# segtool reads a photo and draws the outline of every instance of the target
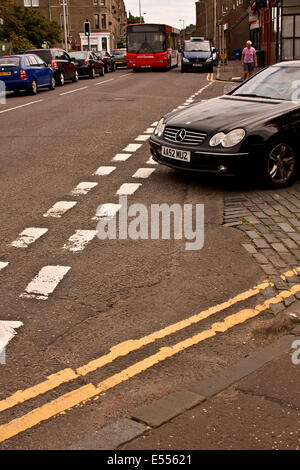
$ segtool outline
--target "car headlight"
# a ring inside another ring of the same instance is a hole
[[[228,148],[228,147],[232,147],[240,143],[244,138],[246,133],[245,130],[240,128],[241,129],[236,129],[228,133],[222,141],[221,143],[223,147]]]
[[[154,135],[160,137],[163,133],[165,129],[165,125],[164,118],[162,118],[158,123],[154,131]]]
[[[220,132],[216,134],[210,139],[209,144],[209,145],[213,147],[217,146],[221,144],[222,146],[226,148],[233,147],[238,144],[242,141],[246,134],[245,130],[240,128],[238,129],[233,130],[227,134]]]
[[[184,57],[183,56],[182,61],[187,63],[188,61],[189,63],[189,59],[188,59]]]
[[[209,145],[213,147],[217,146],[222,143],[223,140],[226,136],[226,134],[222,132],[216,134],[210,139],[209,144]]]

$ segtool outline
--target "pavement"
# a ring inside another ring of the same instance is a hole
[[[222,63],[217,67],[215,67],[214,76],[215,79],[221,81],[225,81],[242,82],[243,80],[243,69],[240,60],[233,60],[229,61],[223,65]],[[255,72],[259,71],[259,68],[255,68]]]
[[[193,384],[187,389],[179,390],[134,411],[130,417],[118,420],[71,446],[68,450],[115,450],[132,451],[153,450],[292,450],[300,450],[300,326],[295,326],[288,335],[284,335],[216,375]],[[297,308],[299,313],[299,302]]]

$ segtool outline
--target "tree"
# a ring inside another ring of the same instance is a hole
[[[54,21],[50,21],[37,10],[29,8],[23,8],[15,5],[7,8],[2,8],[2,12],[3,24],[0,28],[0,39],[12,42],[14,51],[16,53],[23,53],[26,49],[34,47],[40,48],[45,40],[50,48],[57,42],[61,42],[61,31],[58,23]]]
[[[129,10],[129,13],[127,19],[127,24],[133,24],[140,23],[144,23],[144,19],[142,16],[141,20],[139,16],[133,16]]]

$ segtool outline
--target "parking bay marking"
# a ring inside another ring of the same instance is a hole
[[[83,251],[90,241],[94,240],[93,239],[96,235],[96,231],[94,230],[76,230],[74,234],[70,237],[66,244],[62,248],[72,252],[74,252]]]
[[[109,353],[91,361],[80,367],[75,371],[69,368],[60,371],[47,377],[45,381],[23,390],[19,390],[7,398],[0,401],[0,412],[43,394],[65,383],[86,375],[99,369],[119,358],[124,356],[158,340],[176,333],[200,322],[200,321],[225,310],[235,305],[240,302],[247,300],[255,296],[268,287],[273,286],[273,282],[265,281],[264,282],[249,289],[222,303],[211,307],[197,314],[156,331],[136,340],[129,340],[118,344],[112,347]],[[103,204],[100,216],[114,216],[121,206],[116,204]],[[300,272],[300,267],[284,273],[285,278],[293,276]]]
[[[107,79],[109,80],[102,81],[95,84],[97,86],[98,85],[102,85],[109,82],[113,81],[115,79]]]
[[[62,217],[62,215],[73,207],[77,204],[77,201],[60,201],[56,203],[42,216],[46,217],[51,217],[58,218]]]
[[[0,271],[6,267],[8,266],[9,262],[4,262],[0,261]]]
[[[29,227],[24,230],[24,231],[20,233],[19,237],[11,243],[11,246],[19,248],[27,248],[28,246],[36,241],[46,233],[47,233],[48,229],[47,228],[43,228]]]
[[[243,309],[236,313],[225,317],[223,321],[213,323],[209,329],[204,330],[197,334],[169,347],[163,347],[156,353],[130,366],[118,373],[100,382],[95,386],[90,383],[65,394],[39,407],[20,417],[0,426],[0,443],[35,426],[42,422],[47,420],[78,405],[83,404],[88,400],[120,384],[129,380],[154,366],[199,343],[213,337],[218,333],[224,333],[235,326],[239,325],[257,316],[262,312],[268,309],[270,305],[278,303],[300,291],[300,284],[292,286],[289,290],[282,291],[276,296],[258,305],[251,309]],[[123,343],[123,350],[120,355],[121,356],[128,354],[125,352],[127,343]],[[3,404],[12,397],[0,402],[3,410]],[[69,376],[75,376],[67,369]],[[5,409],[14,406],[10,403]],[[20,399],[22,391],[18,391],[19,397]],[[129,342],[128,346],[134,341]],[[22,402],[19,400],[16,404]]]
[[[17,106],[12,108],[10,108],[0,111],[0,114],[8,112],[14,110],[18,109],[35,104],[45,101],[41,99],[39,100],[37,100],[32,102],[26,103],[22,105]]]

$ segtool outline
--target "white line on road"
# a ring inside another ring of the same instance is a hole
[[[71,195],[79,196],[80,195],[85,195],[92,189],[99,184],[96,182],[81,182],[72,190]]]
[[[77,92],[78,91],[80,91],[88,88],[88,86],[84,86],[86,87],[77,88],[77,89],[62,93],[60,93],[60,97],[61,96]]]
[[[117,78],[124,78],[122,77],[132,76],[132,74],[131,73],[127,73]]]
[[[94,174],[94,175],[99,176],[106,176],[112,173],[116,168],[115,166],[100,166],[96,171]]]
[[[74,252],[82,251],[87,245],[95,236],[97,231],[93,230],[76,230],[74,234],[70,237],[68,241],[63,247],[63,249],[64,249]]]
[[[11,108],[10,108],[0,111],[0,114],[8,112],[14,110],[18,109],[35,104],[44,101],[44,100],[40,99],[42,100],[37,100],[33,102],[31,102],[21,105]]]
[[[76,205],[78,203],[75,201],[60,201],[56,203],[42,216],[46,217],[50,217],[59,218],[66,212]]]
[[[0,321],[0,354],[2,349],[2,348],[6,346],[9,342],[16,334],[17,333],[13,330],[22,326],[23,326],[23,323],[19,321]]]
[[[113,161],[125,161],[133,155],[131,154],[116,154],[114,158],[113,157]]]
[[[156,127],[158,125],[158,121],[154,122],[151,126],[152,127]]]
[[[21,232],[19,236],[16,240],[11,243],[11,247],[12,246],[19,248],[26,248],[31,244],[33,243],[45,234],[49,230],[46,228],[40,228],[30,227]]]
[[[147,178],[156,170],[153,168],[139,168],[132,177],[135,178]]]
[[[19,296],[25,298],[35,298],[41,300],[47,300],[49,295],[53,292],[59,283],[61,281],[71,268],[72,267],[66,266],[44,266],[40,271],[36,277],[30,282],[26,288],[24,293]]]
[[[152,164],[157,165],[159,164],[154,160],[152,156],[151,156],[146,163],[147,164],[149,164],[154,165]]]
[[[134,140],[136,141],[140,141],[144,142],[148,140],[150,137],[150,135],[140,135]]]
[[[121,204],[108,203],[104,204],[103,204],[97,208],[96,214],[93,218],[92,220],[96,220],[109,219],[113,218],[118,212],[121,208],[122,206]]]
[[[135,152],[136,151],[143,146],[141,145],[143,144],[129,144],[128,146],[123,149],[123,151],[131,152]]]
[[[151,128],[146,129],[144,133],[147,134],[153,134],[153,133],[155,129],[151,127]]]
[[[96,86],[99,85],[101,85],[112,81],[115,79],[107,79],[109,80],[102,81],[95,84]]]
[[[116,194],[119,195],[131,195],[135,193],[137,189],[141,186],[141,183],[125,183],[121,185]]]
[[[1,262],[0,260],[0,270],[4,269],[7,265],[8,267],[9,262]]]

